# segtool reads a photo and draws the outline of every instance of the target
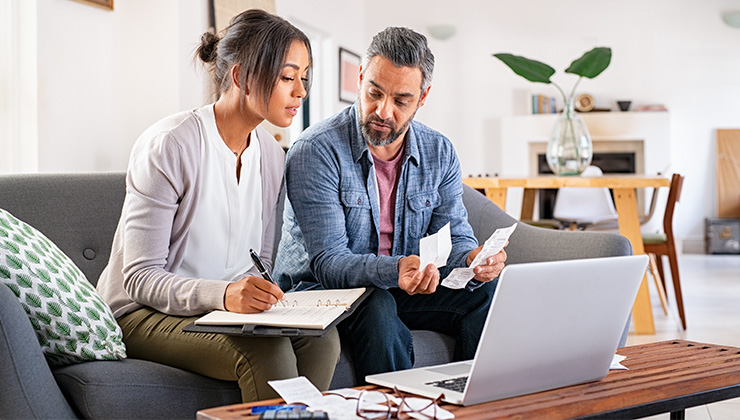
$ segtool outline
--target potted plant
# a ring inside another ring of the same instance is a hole
[[[548,165],[556,175],[579,175],[591,163],[593,152],[591,138],[583,119],[574,111],[574,96],[578,85],[583,77],[592,79],[599,75],[609,66],[611,59],[611,49],[606,47],[596,47],[572,62],[565,72],[579,76],[569,95],[557,84],[551,80],[551,76],[555,73],[555,69],[542,62],[507,53],[492,54],[519,75],[530,81],[538,83],[551,84],[561,93],[564,103],[564,108],[552,130],[548,144],[546,156]]]

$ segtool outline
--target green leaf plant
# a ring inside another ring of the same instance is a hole
[[[493,54],[493,56],[499,59],[517,74],[532,82],[548,84],[552,84],[560,92],[563,97],[564,102],[568,102],[568,97],[572,99],[576,91],[578,85],[583,77],[593,79],[604,71],[610,64],[612,52],[610,47],[596,47],[572,62],[564,72],[580,76],[571,90],[570,95],[566,96],[565,91],[557,84],[551,80],[551,76],[555,73],[555,69],[548,65],[542,62],[507,53],[501,53]]]

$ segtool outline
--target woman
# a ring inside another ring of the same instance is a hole
[[[128,355],[185,369],[218,379],[238,381],[244,402],[277,397],[267,381],[304,375],[322,390],[328,389],[339,354],[339,338],[334,329],[321,338],[275,338],[235,337],[217,334],[184,333],[180,329],[204,313],[216,309],[245,313],[266,311],[284,296],[276,285],[260,277],[250,257],[249,249],[256,249],[269,270],[274,242],[276,208],[284,167],[284,153],[275,140],[258,125],[265,119],[280,127],[289,126],[308,90],[312,62],[310,45],[306,35],[281,18],[258,10],[247,10],[234,18],[221,39],[210,33],[204,34],[197,55],[212,67],[219,94],[215,104],[169,116],[145,130],[133,147],[126,179],[127,192],[110,259],[97,287],[112,309],[123,331]]]

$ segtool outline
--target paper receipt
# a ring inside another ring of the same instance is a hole
[[[481,264],[485,263],[486,259],[496,254],[501,251],[518,224],[515,223],[509,227],[497,229],[485,242],[483,248],[473,261],[469,267],[462,267],[453,269],[449,275],[441,282],[442,286],[453,289],[460,289],[465,287],[469,280],[471,280],[474,276],[473,268]]]

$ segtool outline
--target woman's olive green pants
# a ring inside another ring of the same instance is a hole
[[[232,336],[220,334],[183,332],[182,328],[199,317],[181,317],[167,315],[149,308],[142,308],[118,319],[129,357],[151,361],[183,369],[216,379],[237,381],[241,390],[243,402],[255,401],[279,397],[266,381],[306,376],[319,390],[325,391],[329,387],[340,352],[339,336],[334,328],[321,338],[305,338]]]

